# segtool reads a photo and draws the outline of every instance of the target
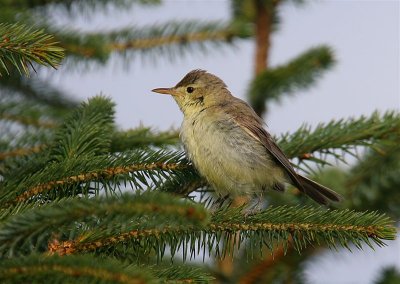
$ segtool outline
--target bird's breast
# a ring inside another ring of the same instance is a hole
[[[228,116],[212,113],[200,113],[194,116],[185,117],[181,130],[181,138],[188,156],[200,173],[203,176],[213,185],[216,191],[224,194],[228,193],[233,194],[250,192],[271,184],[275,182],[272,178],[269,178],[268,171],[274,170],[274,164],[263,145],[258,141],[254,139],[247,133]]]

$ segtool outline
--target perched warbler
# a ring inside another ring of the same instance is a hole
[[[330,201],[339,201],[341,196],[328,188],[313,181],[297,173],[286,156],[273,140],[271,136],[263,127],[263,121],[248,104],[232,95],[223,81],[218,77],[203,70],[192,70],[173,88],[154,88],[153,92],[172,95],[184,115],[180,136],[189,158],[202,176],[213,186],[217,194],[221,196],[245,196],[262,193],[265,189],[284,190],[284,183],[290,183],[319,203],[326,204]]]

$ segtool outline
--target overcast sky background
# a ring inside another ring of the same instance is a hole
[[[332,47],[336,55],[337,63],[333,69],[325,74],[319,82],[308,90],[296,93],[295,97],[286,97],[281,103],[269,105],[269,111],[265,119],[273,135],[295,130],[304,123],[314,125],[336,119],[370,114],[375,110],[383,111],[400,108],[400,1],[377,1],[312,1],[304,6],[287,5],[281,8],[282,24],[272,38],[271,65],[275,66],[284,63],[313,46],[326,44]],[[155,62],[136,60],[125,61],[127,68],[122,68],[121,59],[116,56],[103,67],[94,67],[84,72],[80,69],[73,73],[62,68],[50,79],[81,100],[101,92],[110,96],[117,104],[116,111],[117,123],[122,128],[133,128],[141,124],[162,130],[179,127],[182,115],[172,98],[151,93],[152,88],[173,86],[190,70],[200,68],[216,74],[224,80],[234,95],[245,99],[246,90],[253,73],[253,58],[254,44],[250,41],[236,41],[236,48],[226,48],[203,55],[196,50],[180,59],[172,62],[159,56]],[[134,6],[129,10],[113,11],[88,18],[83,16],[72,19],[56,15],[61,24],[93,30],[130,25],[141,25],[157,23],[175,19],[228,20],[230,15],[229,1],[203,1],[164,1],[163,5],[155,7]],[[366,247],[364,251],[328,251],[307,265],[306,276],[310,283],[371,283],[378,274],[380,267],[390,264],[395,265],[400,269],[400,241],[390,243],[389,247],[373,251]]]

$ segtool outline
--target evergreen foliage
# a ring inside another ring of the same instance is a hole
[[[174,130],[165,131],[161,132],[157,131],[153,131],[148,127],[139,127],[139,128],[127,130],[128,131],[119,131],[115,132],[112,138],[111,145],[111,152],[118,152],[134,148],[139,148],[143,147],[154,146],[161,147],[169,145],[177,145],[179,141],[179,135],[178,131]]]
[[[312,131],[309,126],[305,125],[292,134],[286,133],[278,140],[279,144],[287,155],[292,158],[298,158],[300,163],[307,167],[306,161],[311,161],[320,165],[330,165],[326,158],[332,157],[342,162],[346,162],[345,157],[345,153],[357,158],[357,146],[367,146],[379,150],[379,143],[386,141],[396,140],[400,132],[400,116],[398,112],[393,111],[389,111],[381,115],[377,112],[372,113],[370,117],[362,116],[358,119],[352,118],[346,120],[342,119],[337,121],[333,120],[327,124],[321,123]]]
[[[43,283],[44,280],[54,283],[63,283],[67,279],[72,282],[91,283],[157,283],[151,275],[149,271],[142,267],[127,266],[112,259],[101,260],[90,256],[74,256],[62,257],[54,256],[52,257],[35,255],[7,260],[1,260],[0,277],[3,283]]]
[[[16,102],[26,102],[32,105],[36,105],[45,106],[49,108],[45,113],[47,114],[51,113],[55,114],[56,118],[60,118],[66,112],[78,105],[76,101],[70,97],[70,95],[57,88],[56,88],[47,82],[36,77],[34,78],[23,78],[14,72],[7,76],[2,76],[0,83],[0,88],[2,95],[2,100]]]
[[[0,261],[0,280],[4,283],[43,283],[44,280],[53,283],[123,283],[131,284],[150,283],[186,283],[189,281],[192,283],[207,283],[214,278],[200,269],[201,268],[179,265],[175,265],[171,267],[159,266],[129,265],[111,258],[99,258],[92,255],[68,256],[48,256],[33,254],[26,257],[20,257],[12,259],[7,259]]]
[[[375,283],[378,284],[395,284],[399,282],[400,280],[400,272],[394,267],[388,267],[384,269],[382,274],[379,278]]]
[[[400,217],[400,209],[398,205],[400,201],[400,192],[392,189],[400,187],[400,178],[398,174],[400,166],[400,146],[398,143],[398,139],[394,134],[393,140],[379,145],[378,151],[369,151],[357,165],[352,170],[347,178],[347,182],[352,198],[352,207],[359,210],[364,210],[368,208],[370,210],[388,211],[390,215],[398,220]]]
[[[333,54],[329,47],[321,46],[309,50],[291,61],[283,65],[268,69],[257,75],[250,85],[250,89],[248,95],[250,103],[257,113],[263,113],[265,110],[265,103],[274,100],[280,100],[283,94],[292,94],[300,89],[305,89],[313,85],[322,74],[333,66],[334,62]]]
[[[260,252],[264,244],[273,249],[276,242],[283,242],[286,247],[290,239],[295,249],[299,251],[311,243],[325,243],[330,246],[340,245],[346,247],[352,242],[358,247],[374,244],[383,245],[383,240],[394,238],[395,231],[388,218],[376,213],[364,213],[348,211],[333,211],[311,208],[270,207],[264,211],[248,215],[243,213],[241,208],[224,208],[209,215],[200,204],[183,202],[179,198],[154,191],[136,195],[119,194],[114,190],[123,183],[135,189],[145,190],[156,186],[165,180],[177,179],[184,180],[191,175],[182,174],[190,167],[181,152],[146,149],[114,154],[110,152],[113,129],[113,103],[108,99],[100,96],[89,100],[72,113],[58,129],[49,145],[39,160],[34,156],[20,164],[26,168],[11,167],[4,173],[5,181],[2,185],[3,194],[0,199],[2,204],[0,233],[2,254],[9,256],[48,252],[64,255],[108,250],[123,243],[128,247],[140,246],[147,253],[154,251],[160,257],[164,256],[167,244],[172,255],[183,249],[183,257],[214,252],[219,256],[232,253],[235,247],[240,248],[242,241],[247,240],[253,250],[257,245]],[[91,197],[105,191],[109,196]],[[11,175],[18,170],[22,175]]]
[[[8,24],[0,23],[0,75],[5,72],[5,73],[10,74],[9,65],[11,65],[18,70],[19,73],[29,75],[29,65],[33,68],[32,62],[35,62],[39,64],[56,68],[64,56],[64,49],[57,46],[52,36],[45,34],[43,30],[34,30],[23,25],[13,24]]]
[[[75,31],[51,30],[60,40],[63,47],[70,52],[70,55],[79,60],[94,60],[102,63],[106,62],[111,54],[118,54],[128,56],[140,56],[144,58],[157,56],[161,55],[172,60],[179,56],[181,59],[186,53],[191,53],[196,49],[204,52],[215,49],[224,44],[232,44],[235,38],[246,38],[250,36],[250,32],[244,27],[231,24],[225,24],[218,22],[196,22],[192,21],[180,22],[173,21],[165,23],[161,25],[154,25],[147,27],[131,27],[106,33],[90,33],[82,34]]]
[[[286,194],[268,192],[260,199],[265,208],[216,206],[214,190],[198,174],[180,147],[177,130],[158,131],[142,126],[128,130],[118,129],[114,123],[114,102],[103,96],[97,96],[79,104],[70,95],[43,79],[20,76],[34,70],[32,64],[57,67],[66,49],[66,62],[105,62],[114,54],[122,55],[127,61],[138,58],[179,57],[199,51],[210,52],[222,47],[232,46],[236,39],[256,38],[257,4],[269,9],[271,32],[276,31],[280,21],[278,9],[282,2],[301,3],[305,1],[251,1],[233,0],[231,22],[174,21],[156,25],[124,27],[113,31],[84,32],[58,27],[52,23],[51,13],[58,10],[71,15],[104,11],[111,7],[125,8],[133,4],[159,4],[157,0],[82,1],[0,0],[0,22],[14,24],[0,24],[0,125],[0,272],[1,283],[72,283],[207,283],[216,279],[228,283],[283,282],[296,279],[293,283],[302,283],[302,263],[320,247],[358,249],[366,247],[377,249],[396,236],[395,220],[399,219],[400,153],[400,116],[398,111],[377,112],[357,118],[333,120],[313,128],[305,125],[292,133],[286,133],[275,138],[278,144],[298,168],[344,195],[346,201],[331,208],[317,207],[290,188]],[[320,45],[304,52],[289,62],[265,70],[255,76],[249,87],[248,99],[259,114],[265,113],[267,103],[312,86],[335,64],[335,57],[331,47]],[[209,269],[191,264],[191,259],[233,262],[236,271],[228,275],[215,266]],[[325,166],[332,166],[332,160],[346,163],[349,157],[357,157],[357,164],[345,169],[337,168],[326,170]],[[399,278],[395,270],[387,270],[377,283],[391,283]]]

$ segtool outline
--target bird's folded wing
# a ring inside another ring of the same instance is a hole
[[[281,165],[283,167],[295,186],[297,186],[301,190],[303,190],[303,186],[299,180],[298,176],[293,167],[288,159],[279,147],[273,140],[271,136],[262,126],[263,122],[261,118],[243,101],[238,99],[232,104],[225,106],[225,111],[229,113],[234,122],[253,138],[260,142],[266,149],[276,160],[277,164]],[[245,104],[245,107],[239,106]]]

